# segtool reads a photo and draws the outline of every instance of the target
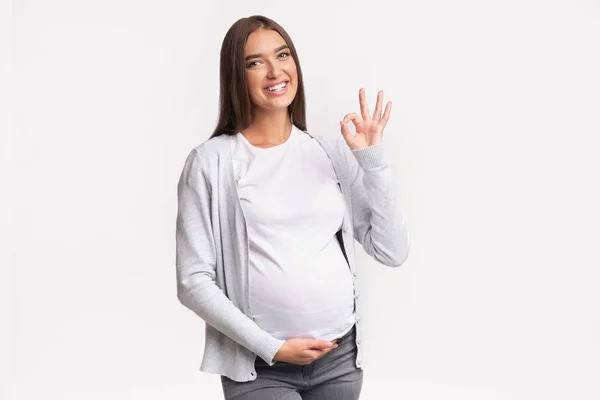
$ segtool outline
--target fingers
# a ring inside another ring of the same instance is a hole
[[[348,113],[350,114],[346,114],[343,119],[343,123],[347,125],[348,121],[352,121],[354,124],[356,126],[362,122],[362,119],[355,113]]]
[[[308,347],[305,351],[305,354],[310,358],[306,360],[308,364],[309,363],[322,357],[331,351],[338,347],[338,344],[333,341],[321,340],[312,340],[308,343]]]
[[[341,131],[343,137],[346,142],[350,148],[354,148],[354,136],[348,127],[344,122],[345,121],[340,121]]]
[[[300,365],[306,365],[322,357],[339,346],[335,341],[312,339],[289,339],[288,342],[292,345],[290,348],[286,349],[288,354],[278,358],[278,360],[289,362]]]
[[[378,92],[377,98],[375,111],[374,111],[372,119],[375,121],[379,121],[381,118],[382,107],[383,97],[383,89]]]
[[[361,113],[363,119],[366,120],[370,119],[370,113],[366,99],[364,87],[359,90],[359,101]]]
[[[352,136],[352,134],[349,129],[347,125],[342,121],[340,121],[341,131],[342,135],[346,141],[351,140]]]
[[[373,119],[375,121],[379,121],[386,116],[382,117],[382,111],[384,91],[380,90],[377,95],[376,106],[375,111],[371,117],[366,97],[364,88],[359,89],[359,100],[362,119],[365,120]],[[383,113],[387,112],[387,118],[389,118],[388,104],[386,105],[386,109]]]
[[[322,357],[323,357],[331,351],[335,349],[332,348],[328,348],[330,349],[320,350],[308,350],[307,354],[309,358],[310,359],[306,360],[307,364],[312,362]]]
[[[331,342],[333,341],[319,340],[315,340],[311,348],[317,350],[321,349],[321,350],[334,348],[337,347],[337,343]]]
[[[382,123],[383,121],[383,127],[385,128],[389,119],[390,113],[391,113],[392,103],[391,101],[388,101],[385,108],[383,116],[381,120]]]

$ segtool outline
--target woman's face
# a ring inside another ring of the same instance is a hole
[[[297,72],[296,65],[289,51],[287,44],[277,31],[269,29],[259,29],[248,36],[245,49],[245,62],[247,83],[249,95],[253,108],[264,110],[273,110],[286,109],[292,103],[297,91]]]

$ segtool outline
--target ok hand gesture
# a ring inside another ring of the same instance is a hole
[[[341,132],[346,142],[351,149],[356,150],[364,148],[382,143],[383,131],[388,121],[391,110],[392,102],[388,101],[382,116],[382,110],[383,92],[381,89],[378,93],[376,107],[372,117],[371,118],[365,95],[365,91],[362,87],[359,91],[359,100],[362,119],[355,113],[346,114],[345,118],[340,122],[341,128]],[[351,120],[355,127],[356,135],[352,135],[347,124]]]

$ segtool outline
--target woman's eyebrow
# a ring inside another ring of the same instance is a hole
[[[245,57],[245,61],[247,61],[254,58],[259,58],[263,55],[261,54],[253,54]],[[274,53],[278,52],[284,49],[289,49],[288,45],[285,44],[279,47],[274,50]]]

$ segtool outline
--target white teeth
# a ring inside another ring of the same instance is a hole
[[[277,91],[282,89],[286,87],[286,82],[270,87],[268,87],[267,90],[272,91]]]

